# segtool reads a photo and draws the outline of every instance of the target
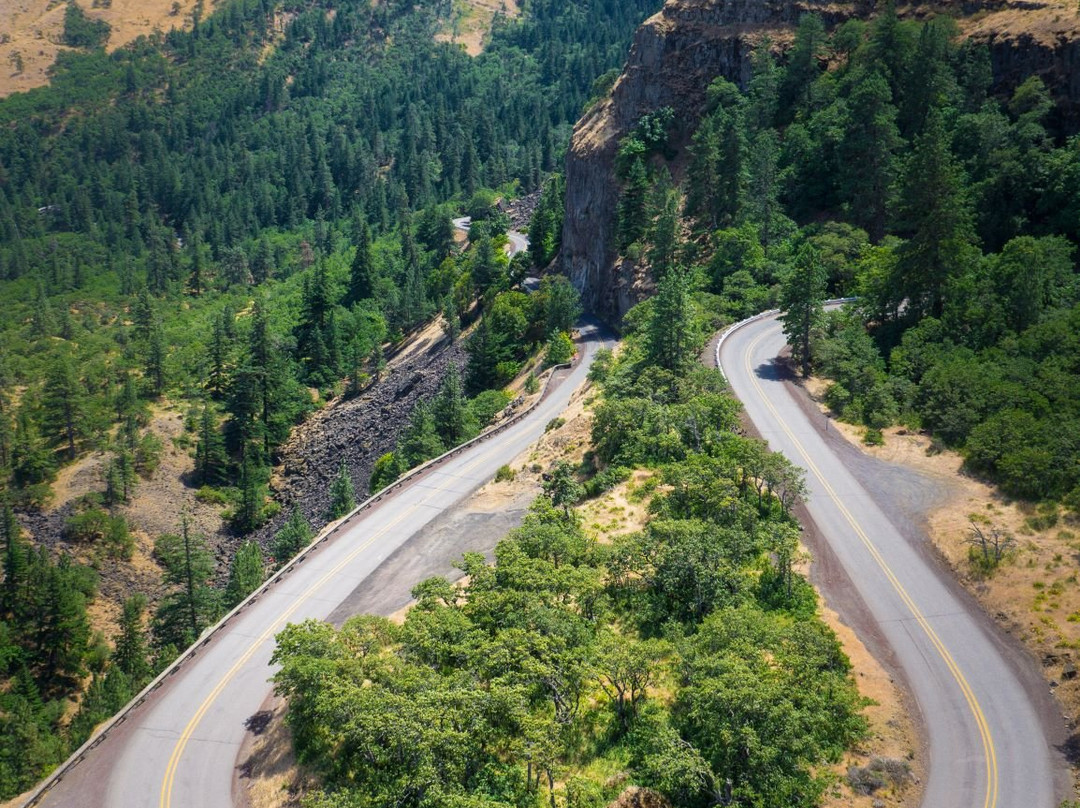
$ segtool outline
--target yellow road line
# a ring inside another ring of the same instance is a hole
[[[173,785],[181,757],[196,728],[213,703],[242,667],[249,661],[261,644],[279,629],[304,603],[308,594],[319,589],[388,531],[417,509],[418,505],[411,505],[392,521],[378,531],[329,571],[259,636],[223,677],[198,708],[182,732],[170,757],[162,784],[159,803],[160,808],[170,808]],[[480,455],[471,463],[463,467],[460,474],[467,473],[485,461],[494,452],[493,448]],[[449,487],[445,484],[433,490],[440,493]]]
[[[987,781],[984,808],[995,808],[997,803],[998,781],[998,765],[992,735],[984,714],[973,691],[956,661],[868,536],[841,500],[827,479],[814,462],[809,453],[783,420],[761,386],[751,366],[751,357],[758,345],[768,335],[764,333],[752,342],[745,355],[745,368],[753,386],[777,423],[801,454],[807,467],[818,479],[829,496],[858,536],[931,642],[960,688],[978,727],[987,764]]]

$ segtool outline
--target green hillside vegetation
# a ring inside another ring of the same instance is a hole
[[[503,254],[505,219],[492,205],[498,197],[533,190],[559,165],[561,150],[597,76],[621,63],[633,28],[656,2],[529,2],[521,19],[500,21],[483,56],[433,42],[446,2],[229,0],[210,15],[197,8],[193,29],[153,36],[107,55],[101,47],[109,32],[69,6],[64,34],[82,49],[61,54],[50,86],[0,101],[0,503],[7,508],[0,630],[0,800],[20,793],[75,748],[158,669],[260,581],[266,567],[261,549],[243,544],[226,584],[204,539],[183,523],[155,543],[168,590],[152,615],[138,598],[125,607],[122,637],[92,637],[86,615],[96,576],[69,559],[34,550],[12,514],[46,507],[58,468],[93,450],[108,454],[104,488],[75,503],[66,538],[90,549],[100,567],[120,563],[133,552],[129,527],[117,510],[153,470],[163,448],[148,428],[157,406],[180,406],[188,432],[180,442],[194,449],[199,497],[226,505],[233,532],[243,535],[260,526],[278,506],[267,498],[270,467],[293,426],[332,396],[357,394],[383,368],[384,350],[443,311],[452,335],[482,319],[467,375],[434,404],[436,435],[403,455],[398,470],[481,429],[506,402],[500,389],[556,330],[566,329],[564,284],[528,300],[512,290],[527,266],[527,257],[510,266]],[[292,518],[269,549],[279,564],[307,543],[310,525]],[[464,210],[476,220],[468,253],[454,246],[451,218]],[[55,588],[64,589],[63,615],[16,607],[48,599]],[[350,501],[343,490],[334,511]]]
[[[693,233],[681,259],[699,268],[698,286],[720,297],[720,311],[733,320],[779,304],[797,365],[834,379],[825,400],[841,416],[876,430],[899,421],[932,432],[938,442],[964,451],[968,468],[995,480],[1007,494],[1029,499],[1056,498],[1080,507],[1080,287],[1074,248],[1080,236],[1080,138],[1061,135],[1052,101],[1039,77],[1031,77],[1006,98],[992,97],[989,55],[984,47],[961,41],[951,19],[900,20],[888,5],[873,22],[849,21],[829,33],[817,17],[804,17],[785,66],[778,66],[764,45],[754,57],[752,77],[744,91],[721,78],[710,84],[704,117],[695,132],[682,132],[673,125],[671,109],[652,112],[620,144],[618,168],[623,188],[616,235],[626,256],[647,260],[658,279],[672,266],[671,237],[679,218]],[[688,137],[686,182],[678,196],[671,190],[666,163],[675,134]],[[820,303],[829,296],[857,296],[859,302],[825,318]]]
[[[606,806],[631,784],[657,789],[674,805],[814,806],[834,777],[827,767],[866,731],[848,662],[832,632],[819,620],[814,590],[795,570],[799,529],[789,510],[803,490],[801,474],[762,443],[736,434],[738,408],[717,371],[693,367],[703,319],[689,295],[667,307],[644,303],[631,319],[639,322],[618,361],[602,356],[592,375],[603,387],[592,435],[593,451],[583,470],[558,462],[522,525],[498,544],[493,565],[471,553],[460,564],[469,581],[459,588],[438,577],[415,587],[416,604],[401,627],[376,616],[353,617],[339,631],[319,621],[290,626],[278,636],[276,688],[289,699],[288,718],[300,761],[321,776],[324,791],[310,797],[310,806]],[[585,532],[574,506],[588,490],[597,495],[637,467],[649,468],[653,476],[632,495],[648,498],[651,519],[643,531],[601,543]],[[680,349],[656,339],[673,316],[689,328]]]

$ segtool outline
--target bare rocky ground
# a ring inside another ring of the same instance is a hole
[[[529,194],[510,201],[506,206],[506,211],[509,217],[513,229],[523,232],[527,231],[534,213],[539,203],[542,191],[539,189]]]
[[[343,461],[354,484],[358,503],[367,497],[369,483],[376,459],[394,449],[397,436],[407,423],[416,403],[436,395],[451,362],[462,368],[467,357],[460,341],[451,347],[440,326],[436,324],[423,330],[390,360],[381,379],[355,398],[336,401],[311,417],[294,431],[282,452],[282,462],[275,471],[272,486],[275,498],[282,506],[282,512],[253,535],[265,548],[287,519],[293,507],[298,507],[316,532],[325,524],[332,483]]]

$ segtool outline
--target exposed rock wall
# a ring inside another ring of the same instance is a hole
[[[751,52],[767,37],[778,51],[787,49],[802,14],[817,13],[830,28],[852,17],[870,18],[878,4],[873,0],[668,0],[660,12],[645,22],[637,32],[623,72],[609,96],[589,110],[575,128],[566,166],[566,212],[562,252],[563,268],[582,293],[586,307],[610,323],[617,323],[626,311],[643,297],[648,288],[627,261],[618,263],[613,239],[619,190],[613,169],[618,140],[646,113],[665,106],[674,107],[683,137],[697,125],[709,82],[720,75],[744,87],[749,80]],[[1080,131],[1080,19],[1074,5],[1056,0],[974,0],[967,2],[945,1],[934,7],[924,5],[901,6],[900,14],[920,17],[944,11],[960,16],[961,32],[990,47],[995,89],[1007,93],[1033,73],[1044,77],[1058,101],[1059,122],[1064,131]]]

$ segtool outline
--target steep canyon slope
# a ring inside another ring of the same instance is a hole
[[[700,119],[708,84],[720,76],[745,88],[750,78],[750,61],[754,49],[766,42],[781,59],[793,40],[799,19],[805,14],[818,14],[829,31],[849,19],[871,19],[885,4],[858,0],[670,0],[638,29],[625,67],[609,95],[592,106],[577,124],[567,157],[566,214],[563,247],[564,269],[583,292],[587,304],[601,317],[614,322],[645,295],[631,262],[619,262],[613,237],[620,187],[613,168],[619,140],[634,127],[642,115],[670,105],[676,113],[675,145],[685,141]],[[1080,130],[1080,16],[1074,4],[1050,0],[997,0],[965,2],[946,1],[933,4],[897,4],[899,16],[922,19],[943,14],[956,18],[961,35],[989,47],[993,93],[1008,94],[1031,75],[1041,76],[1056,101],[1055,126],[1065,134]],[[681,161],[671,164],[678,180]]]

